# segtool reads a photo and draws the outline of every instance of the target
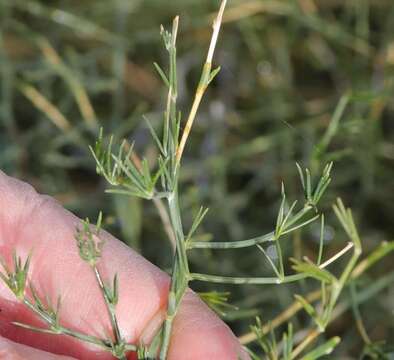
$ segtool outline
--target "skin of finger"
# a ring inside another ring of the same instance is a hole
[[[22,344],[16,343],[7,339],[0,337],[0,360],[27,360],[25,359],[33,360],[72,360],[76,358],[65,356],[52,354],[47,352],[30,347]]]
[[[65,326],[99,337],[104,337],[112,331],[102,297],[91,269],[79,256],[74,238],[76,227],[80,225],[80,220],[62,207],[50,197],[40,195],[29,185],[0,173],[0,253],[10,265],[14,249],[24,260],[31,251],[32,257],[29,278],[41,296],[47,295],[54,304],[61,294],[61,323]],[[106,232],[102,232],[101,237],[106,241],[99,267],[106,281],[110,283],[117,272],[119,280],[120,292],[117,314],[122,334],[129,343],[137,343],[147,325],[156,319],[161,317],[165,309],[169,283],[168,276],[146,260]],[[186,294],[178,315],[174,322],[174,327],[168,359],[230,359],[247,358],[230,329],[207,308],[196,295],[190,291]],[[44,325],[22,305],[16,301],[12,293],[1,282],[0,287],[0,334],[10,339],[58,354],[63,354],[86,359],[112,359],[110,355],[94,346],[63,336],[34,333],[28,330],[15,327],[9,321],[20,321],[39,326]]]

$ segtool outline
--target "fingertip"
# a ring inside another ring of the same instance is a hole
[[[187,360],[210,359],[236,360],[243,359],[250,359],[231,330],[217,315],[207,307],[199,297],[191,291],[188,291],[183,298],[181,307],[174,322],[174,327],[170,345],[169,355],[169,359],[173,360],[180,359]]]

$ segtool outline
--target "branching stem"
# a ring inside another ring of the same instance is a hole
[[[49,315],[42,311],[37,308],[31,301],[24,297],[23,303],[49,325],[50,329],[49,328],[50,333],[55,334],[62,334],[67,335],[80,340],[86,342],[96,345],[110,352],[111,346],[108,341],[94,336],[81,333],[75,330],[72,330],[55,323],[55,322]],[[134,352],[137,348],[133,346]]]
[[[160,360],[165,360],[167,355],[171,333],[173,320],[178,310],[180,303],[188,285],[189,279],[189,271],[188,262],[186,254],[185,240],[179,208],[179,202],[177,189],[175,189],[173,193],[168,197],[168,203],[170,218],[176,241],[176,251],[174,257],[174,263],[168,300],[167,309],[167,315],[164,324],[162,343],[160,354]]]
[[[114,305],[108,296],[106,288],[101,275],[97,267],[98,266],[92,266],[98,284],[101,290],[101,292],[105,301],[106,306],[108,314],[110,318],[113,333],[116,346],[123,345],[124,341],[121,335],[120,330],[117,319]],[[123,355],[120,359],[127,359]]]
[[[170,233],[174,235],[176,244],[167,309],[167,313],[163,328],[162,342],[159,356],[160,360],[165,360],[167,356],[170,339],[173,320],[176,315],[181,301],[191,279],[189,271],[188,261],[186,251],[186,243],[179,206],[178,187],[179,171],[179,167],[183,151],[202,98],[209,83],[217,72],[211,71],[212,65],[212,60],[219,32],[224,9],[227,1],[223,0],[220,7],[217,17],[213,25],[213,32],[205,64],[204,65],[193,103],[180,140],[178,145],[179,122],[177,117],[176,108],[177,85],[176,76],[176,39],[178,24],[178,17],[176,17],[173,23],[173,28],[171,36],[171,42],[167,44],[170,56],[169,90],[168,94],[163,137],[163,147],[165,150],[165,156],[169,156],[170,160],[170,167],[171,171],[167,171],[166,186],[169,191],[167,198],[170,222],[172,230]]]
[[[350,277],[353,281],[358,278],[377,262],[389,254],[394,251],[394,241],[389,242],[384,242],[356,266],[351,273]],[[303,308],[298,301],[294,301],[291,305],[276,317],[267,325],[264,326],[263,331],[265,335],[271,330],[281,325],[287,321]],[[257,339],[256,336],[253,332],[249,332],[239,337],[240,342],[245,345]],[[319,300],[322,295],[322,290],[316,290],[306,295],[305,298],[309,303]],[[394,276],[392,273],[391,278]]]

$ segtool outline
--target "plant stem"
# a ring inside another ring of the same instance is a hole
[[[179,144],[176,153],[176,167],[178,167],[189,135],[199,106],[202,98],[208,85],[211,80],[211,72],[213,56],[217,41],[221,25],[223,15],[227,0],[222,0],[220,8],[216,18],[213,24],[213,31],[207,56],[205,64],[204,64],[199,84],[196,91],[194,100]]]
[[[386,275],[378,280],[368,287],[364,289],[357,294],[357,298],[349,298],[338,304],[331,317],[330,324],[342,315],[353,306],[357,306],[373,297],[388,286],[394,281],[394,272],[391,272]],[[316,339],[321,332],[317,329],[311,329],[309,334],[292,353],[292,358],[296,357],[301,351],[305,349],[306,345],[309,345],[312,341]]]
[[[99,338],[94,336],[84,334],[77,331],[66,328],[58,324],[55,324],[53,319],[49,315],[44,312],[37,309],[35,305],[30,301],[26,298],[24,298],[23,302],[26,306],[40,317],[44,321],[48,324],[50,328],[54,328],[52,334],[62,334],[70,336],[80,340],[86,342],[96,345],[108,351],[109,351],[111,347],[108,341]]]
[[[364,325],[358,304],[356,304],[357,295],[358,295],[356,291],[356,286],[354,282],[350,282],[350,295],[353,313],[354,318],[356,323],[356,326],[360,335],[362,339],[366,345],[370,345],[371,341],[368,335]]]
[[[236,277],[211,275],[207,274],[195,273],[189,273],[192,280],[215,283],[228,284],[253,284],[257,285],[270,284],[280,284],[293,282],[298,281],[307,277],[307,275],[303,273],[285,276],[283,278],[273,277]]]
[[[176,246],[176,239],[173,231],[171,226],[171,222],[165,206],[162,200],[157,198],[152,198],[153,202],[157,210],[165,231],[170,242],[172,249],[175,250]]]
[[[114,335],[115,345],[120,345],[124,343],[124,341],[120,333],[120,331],[115,311],[115,308],[108,297],[105,286],[100,273],[97,267],[93,266],[93,270],[98,284],[101,290],[103,297],[105,301],[108,314],[109,315],[112,327],[113,335]],[[126,359],[125,355],[124,355],[119,358],[123,360]]]
[[[275,277],[241,277],[221,276],[197,273],[191,273],[190,276],[191,280],[195,280],[215,283],[230,284],[255,284],[259,285],[266,284],[279,284],[288,283],[307,278],[309,275],[305,273],[301,273],[285,276],[284,273],[283,260],[278,271],[279,276]],[[337,284],[338,296],[344,285],[360,254],[359,249],[357,248],[345,270]],[[336,253],[334,256],[327,260],[324,264],[320,265],[320,268],[323,268],[339,258]],[[353,246],[348,245],[339,253],[342,255]],[[281,253],[277,254],[281,257]],[[354,243],[348,243],[352,245]]]
[[[349,242],[342,250],[338,252],[332,257],[323,263],[319,265],[319,268],[323,269],[339,258],[343,255],[355,245],[351,242]],[[319,251],[320,253],[320,249],[319,247]]]
[[[356,266],[349,277],[353,280],[358,278],[363,274],[372,266],[382,258],[394,251],[394,240],[389,242],[384,242],[379,246]],[[295,315],[299,311],[303,309],[302,305],[298,301],[294,301],[291,305],[266,325],[263,328],[263,333],[266,334],[271,330],[283,324]],[[316,290],[306,294],[305,299],[310,303],[319,300],[322,295],[322,290]],[[241,344],[245,345],[257,339],[256,336],[252,331],[239,337]],[[361,294],[368,293],[368,289],[359,293],[358,301],[361,297],[365,301]],[[393,274],[391,274],[392,279]]]
[[[213,32],[205,64],[204,64],[199,84],[196,91],[194,100],[179,143],[178,140],[179,123],[177,119],[176,106],[177,89],[176,68],[176,39],[178,24],[178,17],[175,18],[171,37],[171,44],[167,44],[170,55],[169,87],[163,137],[163,148],[165,152],[164,156],[169,156],[170,160],[170,166],[169,177],[165,178],[169,192],[167,198],[171,228],[172,231],[168,232],[174,235],[176,244],[167,309],[167,314],[164,322],[162,342],[159,356],[160,360],[165,360],[168,352],[173,321],[189,282],[191,280],[186,251],[186,245],[179,205],[178,189],[179,171],[179,167],[183,151],[202,98],[209,83],[212,79],[215,72],[211,72],[212,64],[212,60],[219,32],[224,9],[226,4],[226,0],[222,0],[219,11],[213,26]]]
[[[253,246],[266,242],[271,242],[275,240],[275,236],[274,232],[270,232],[270,233],[250,239],[238,241],[224,242],[214,242],[200,241],[202,242],[195,241],[191,241],[188,246],[188,249],[195,249],[199,248],[200,249],[204,248],[215,249],[231,249],[248,247]]]
[[[168,198],[168,204],[171,224],[175,235],[176,245],[176,249],[174,257],[174,262],[167,308],[167,313],[164,325],[162,343],[160,354],[160,360],[165,360],[167,355],[170,339],[173,320],[178,310],[180,303],[188,285],[190,279],[189,274],[189,270],[186,251],[184,235],[179,208],[178,190],[175,188],[172,194]]]
[[[283,255],[282,252],[279,240],[279,238],[277,238],[275,242],[276,249],[277,255],[279,262],[279,269],[280,279],[282,280],[285,278],[284,271]]]
[[[384,257],[393,251],[394,251],[394,241],[384,241],[372,252],[365,258],[359,262],[352,272],[351,277],[352,279],[356,279],[366,271],[377,262]]]
[[[264,235],[249,239],[245,240],[238,241],[222,242],[209,242],[205,241],[197,242],[199,241],[190,241],[187,247],[189,249],[205,248],[214,249],[230,249],[250,247],[259,244],[266,242],[272,242],[278,240],[276,235],[274,231],[273,231]],[[306,205],[289,219],[286,221],[286,225],[280,233],[280,236],[284,235],[308,224],[318,218],[318,215],[299,224],[296,224],[296,222],[303,218],[307,213],[313,209],[311,206]],[[282,251],[278,250],[278,255]],[[290,226],[295,225],[292,227]]]
[[[291,355],[291,359],[295,359],[306,347],[318,337],[321,333],[318,329],[314,329],[309,332],[309,333],[299,345],[292,351]]]
[[[330,298],[329,304],[323,316],[323,326],[326,327],[330,321],[333,310],[337,303],[339,297],[343,289],[347,283],[347,281],[350,277],[353,270],[361,254],[361,247],[356,243],[354,247],[354,251],[352,256],[350,260],[346,266],[345,269],[341,275],[338,282],[332,285],[332,294]]]

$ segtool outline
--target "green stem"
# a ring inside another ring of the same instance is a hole
[[[352,272],[350,278],[353,280],[357,279],[367,271],[371,267],[394,250],[394,241],[385,241],[357,265]],[[283,324],[296,314],[303,308],[298,301],[294,301],[291,305],[269,323],[272,325],[264,327],[264,334],[266,334],[273,329]],[[394,279],[394,271],[387,276],[388,280],[380,281],[383,279],[379,279],[370,287],[374,293],[371,295],[368,289],[359,292],[356,300],[356,304],[360,303],[358,300],[362,298],[361,302],[365,301],[374,294],[379,291],[391,281]],[[321,289],[323,290],[310,292],[305,298],[310,302],[318,301],[321,297],[324,305],[328,290],[331,288],[325,287]],[[256,336],[252,331],[239,337],[241,344],[245,345],[256,340]],[[364,298],[364,293],[369,295]]]
[[[105,301],[108,314],[110,318],[111,323],[114,337],[115,341],[115,346],[120,346],[125,343],[120,333],[120,329],[118,323],[115,311],[115,308],[108,297],[105,287],[105,285],[103,281],[100,273],[96,266],[92,266],[97,281],[101,290],[103,297]],[[119,359],[123,360],[127,359],[123,350],[123,355],[120,355]]]
[[[338,299],[350,276],[357,262],[357,261],[361,254],[361,248],[355,246],[354,252],[350,260],[345,269],[341,275],[339,281],[333,284],[332,292],[328,306],[323,316],[323,326],[326,327],[330,320],[333,311],[337,303]]]
[[[355,282],[350,282],[350,295],[351,305],[353,312],[353,316],[355,320],[358,331],[362,339],[366,345],[370,345],[371,341],[364,325],[360,310],[358,304],[354,303],[357,298],[357,294]]]
[[[197,242],[191,241],[188,246],[188,249],[206,248],[215,249],[231,249],[248,247],[253,246],[266,242],[271,242],[275,240],[274,231],[264,235],[249,239],[245,240],[228,242],[209,242],[205,241]]]
[[[35,313],[51,327],[54,327],[54,330],[56,330],[56,333],[61,334],[67,335],[80,340],[86,342],[96,345],[110,352],[111,347],[108,341],[104,340],[94,336],[84,334],[74,330],[69,329],[55,323],[53,319],[49,315],[42,311],[36,308],[29,300],[25,298],[23,302],[27,307]]]
[[[162,346],[160,352],[160,360],[165,360],[167,355],[170,340],[173,321],[175,317],[184,294],[187,288],[190,279],[189,274],[189,270],[186,252],[185,240],[179,208],[178,193],[176,188],[168,198],[168,204],[171,223],[175,235],[176,243],[176,249],[174,257],[174,262],[169,295],[168,297],[167,312],[166,318],[164,322]]]
[[[327,325],[333,322],[341,316],[348,310],[352,307],[357,306],[367,301],[378,294],[379,292],[383,290],[391,284],[393,283],[394,279],[394,272],[390,272],[390,273],[379,279],[367,288],[357,293],[357,297],[353,298],[345,299],[343,302],[339,303],[332,315]],[[317,331],[316,335],[319,333]]]
[[[394,250],[394,241],[384,241],[372,252],[364,259],[360,262],[354,270],[351,275],[351,278],[354,279],[358,277],[366,271],[372,266]]]
[[[281,279],[277,277],[234,277],[211,275],[207,274],[195,273],[190,273],[190,279],[194,280],[206,282],[226,284],[252,284],[256,285],[271,284],[280,284],[293,282],[298,281],[307,277],[304,273],[285,276]]]
[[[179,202],[178,191],[177,186],[172,193],[168,198],[168,202],[170,218],[175,235],[177,248],[176,254],[181,266],[180,270],[185,271],[186,279],[188,276],[189,270],[186,251],[185,240],[182,223],[179,206]]]
[[[285,277],[284,272],[284,267],[282,250],[280,245],[279,238],[277,238],[275,242],[275,243],[277,254],[278,259],[279,263],[279,270],[280,278],[282,279]]]
[[[259,244],[267,242],[271,242],[276,241],[275,233],[274,231],[264,235],[249,239],[245,240],[228,242],[222,242],[192,241],[187,245],[187,249],[207,248],[212,249],[230,249],[250,247]],[[315,220],[319,217],[318,215],[298,225],[294,225],[294,224],[310,211],[313,208],[307,204],[286,222],[286,227],[280,232],[280,236],[286,234],[306,225]],[[293,225],[295,226],[291,227]]]

